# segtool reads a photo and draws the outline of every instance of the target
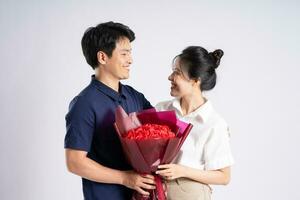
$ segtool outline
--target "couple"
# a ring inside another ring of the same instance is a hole
[[[66,118],[65,150],[67,167],[69,171],[82,177],[84,200],[130,200],[133,189],[144,195],[149,195],[148,191],[155,188],[154,176],[150,175],[142,175],[134,172],[125,159],[120,142],[113,125],[115,110],[118,105],[122,106],[127,113],[139,111],[153,107],[142,93],[129,86],[121,84],[120,80],[129,78],[129,69],[132,62],[131,43],[135,38],[134,32],[126,26],[120,23],[106,22],[86,30],[81,41],[82,49],[87,62],[95,71],[90,84],[71,101]],[[216,74],[215,69],[219,66],[223,51],[219,50],[209,53],[204,48],[197,46],[189,46],[173,59],[173,71],[168,78],[171,83],[171,96],[175,97],[173,100],[162,102],[156,106],[156,110],[175,110],[179,119],[193,124],[193,128],[173,163],[159,166],[157,173],[165,179],[167,184],[168,199],[172,200],[176,199],[189,200],[197,199],[202,200],[210,199],[211,192],[209,184],[221,184],[226,185],[230,179],[230,167],[233,163],[229,142],[229,134],[227,124],[214,109],[210,101],[203,97],[202,92],[214,88],[216,81]]]

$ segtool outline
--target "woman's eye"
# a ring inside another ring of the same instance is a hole
[[[174,74],[178,75],[182,74],[178,71],[174,71]]]

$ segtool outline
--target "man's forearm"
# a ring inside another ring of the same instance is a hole
[[[67,161],[69,162],[67,163],[69,171],[77,175],[87,179],[90,180],[97,182],[113,184],[123,184],[124,177],[125,173],[121,171],[113,169],[103,166],[98,163],[87,157],[82,157],[82,158],[71,161]]]

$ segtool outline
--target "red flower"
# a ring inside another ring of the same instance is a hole
[[[123,135],[124,138],[135,140],[156,139],[165,139],[174,138],[175,136],[175,135],[167,125],[150,124],[148,123],[137,128],[129,130],[126,134]]]

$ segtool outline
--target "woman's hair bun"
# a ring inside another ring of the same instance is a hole
[[[218,49],[214,51],[209,53],[209,54],[213,60],[213,61],[215,64],[214,68],[217,68],[219,66],[220,62],[221,59],[224,54],[224,52],[220,49]]]

